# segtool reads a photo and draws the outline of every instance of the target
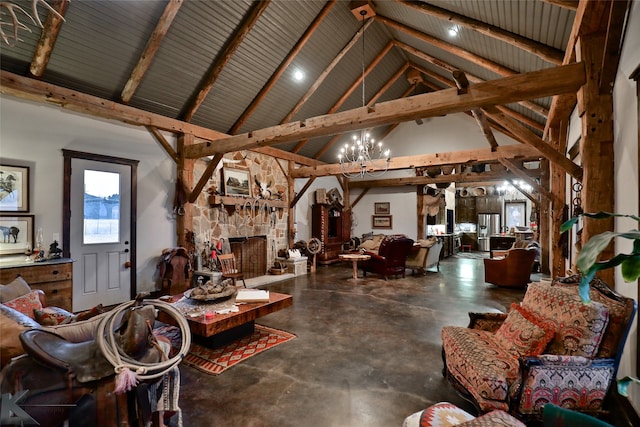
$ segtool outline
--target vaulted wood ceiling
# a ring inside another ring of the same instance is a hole
[[[147,127],[161,140],[158,130],[194,134],[198,143],[185,149],[185,156],[192,158],[244,149],[257,149],[306,165],[297,176],[335,174],[335,152],[334,146],[345,132],[368,127],[377,138],[385,136],[401,122],[465,111],[480,125],[479,138],[486,138],[486,149],[474,157],[470,153],[393,159],[392,168],[422,167],[442,163],[445,157],[453,164],[545,157],[579,179],[582,170],[565,156],[566,148],[548,140],[549,128],[565,120],[575,104],[575,92],[584,82],[584,70],[575,61],[575,46],[578,36],[595,31],[606,33],[611,54],[616,55],[629,1],[597,2],[563,0],[397,1],[210,1],[180,0],[156,1],[116,1],[50,0],[55,13],[41,0],[8,0],[30,14],[36,6],[43,28],[15,7],[3,7],[1,60],[3,93],[54,103],[66,108]],[[524,144],[516,155],[497,145],[491,133],[501,132]],[[616,60],[603,63],[602,84],[604,89],[614,76]],[[292,76],[297,69],[306,74],[299,82]],[[364,22],[358,12],[363,8],[369,11]]]

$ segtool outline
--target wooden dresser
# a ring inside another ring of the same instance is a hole
[[[0,265],[0,283],[5,284],[9,283],[18,276],[22,276],[32,289],[40,289],[44,291],[46,295],[47,306],[57,306],[72,312],[72,264],[73,260],[68,258],[61,258],[63,259],[50,260],[42,262],[20,263]]]

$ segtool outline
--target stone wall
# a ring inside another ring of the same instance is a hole
[[[267,236],[267,269],[274,264],[278,250],[288,248],[288,208],[269,208],[265,200],[282,200],[288,202],[287,180],[283,170],[288,167],[287,162],[282,160],[249,151],[228,153],[211,177],[193,207],[193,228],[198,249],[203,249],[205,242],[215,243],[222,239],[236,237]],[[222,170],[224,166],[249,171],[251,179],[250,196],[235,196],[232,205],[216,204],[210,206],[209,199],[210,194],[225,195],[222,183]],[[198,161],[194,167],[194,183],[198,182],[208,164],[204,161]],[[259,183],[263,184],[262,191]]]

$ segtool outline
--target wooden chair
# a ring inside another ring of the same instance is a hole
[[[243,273],[237,268],[236,263],[236,259],[234,253],[228,254],[221,254],[217,256],[220,262],[222,271],[222,278],[231,278],[235,287],[236,285],[236,280],[241,279],[246,289],[246,284],[244,280]]]

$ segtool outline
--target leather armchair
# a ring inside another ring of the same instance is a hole
[[[485,275],[485,282],[499,286],[520,288],[526,286],[530,280],[530,276],[537,254],[536,249],[524,249],[517,248],[510,249],[504,258],[484,259]]]
[[[363,252],[372,258],[359,264],[363,271],[363,277],[368,272],[383,275],[386,281],[389,275],[401,275],[405,278],[405,265],[407,257],[415,241],[403,235],[391,235],[385,237],[379,248],[378,253],[370,252]]]

